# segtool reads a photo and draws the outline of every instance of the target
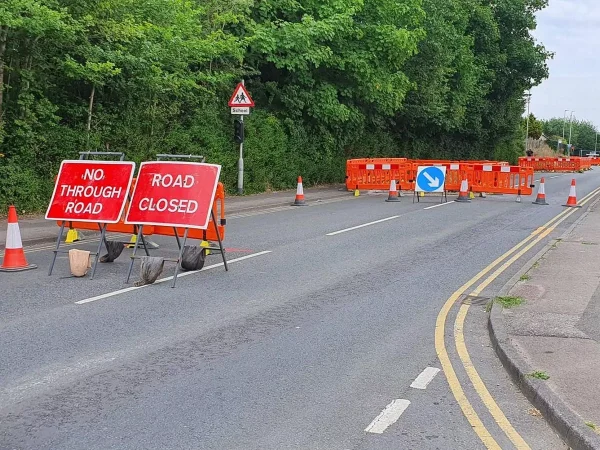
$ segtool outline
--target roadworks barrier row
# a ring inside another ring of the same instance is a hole
[[[592,166],[600,165],[600,158],[594,157],[519,157],[519,167],[529,167],[534,169],[534,171],[549,172],[577,172],[590,170]]]
[[[462,181],[467,179],[471,192],[478,193],[488,193],[522,195],[532,195],[534,185],[534,171],[532,167],[511,166],[505,162],[479,161],[409,160],[405,158],[379,158],[375,159],[357,159],[347,160],[346,169],[346,188],[353,191],[368,190],[388,190],[391,181],[395,180],[399,190],[414,191],[417,172],[419,166],[446,166],[446,173],[445,186],[447,191],[459,191]]]

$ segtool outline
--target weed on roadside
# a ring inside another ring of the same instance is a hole
[[[500,304],[503,308],[514,308],[512,307],[520,306],[524,301],[522,297],[512,296],[503,296],[501,297],[496,297],[495,302]]]
[[[485,309],[486,313],[492,312],[491,311],[493,305],[493,301],[489,301],[486,305]]]
[[[523,274],[522,276],[521,274],[520,281],[527,281],[531,279],[531,276],[527,274]]]
[[[588,421],[584,423],[586,424],[585,425],[592,429],[596,434],[600,434],[600,427],[598,427],[595,423]]]
[[[549,379],[550,377],[546,372],[542,371],[535,371],[527,375],[530,376],[528,377],[539,379],[544,381]]]
[[[532,268],[535,269],[539,268],[540,264],[539,261],[537,261],[533,264]]]

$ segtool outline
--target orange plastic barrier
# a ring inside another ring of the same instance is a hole
[[[535,171],[556,172],[574,172],[582,170],[590,170],[592,165],[600,165],[600,159],[596,162],[593,158],[577,157],[519,157],[519,166],[524,167],[532,167]]]
[[[219,181],[213,204],[213,211],[214,215],[217,220],[219,233],[221,240],[223,241],[225,237],[225,227],[226,223],[225,210],[225,193],[223,184]],[[207,230],[193,229],[188,229],[188,239],[199,239],[209,241],[219,241],[215,230],[214,223],[210,220]],[[173,227],[165,226],[154,226],[154,234],[169,236],[175,236],[175,232]],[[177,228],[177,232],[178,236],[182,237],[184,233],[184,228]],[[146,226],[144,226],[144,236],[146,230]]]
[[[587,159],[591,160],[590,161],[591,166],[596,166],[600,165],[600,157],[588,157]]]
[[[516,166],[480,165],[473,165],[473,183],[470,184],[472,192],[477,192],[520,195],[530,195],[533,193],[534,179],[534,171],[531,167],[527,168]]]
[[[381,186],[386,186],[382,189],[388,189],[392,179],[396,180],[399,189],[410,189],[412,181],[409,172],[412,164],[408,163],[406,158],[379,158],[377,159],[361,159],[347,160],[346,169],[346,186],[348,190],[359,189],[381,189]]]
[[[225,227],[226,223],[225,210],[225,193],[223,184],[219,181],[217,188],[213,205],[213,211],[218,221],[219,233],[222,241],[225,236]],[[127,201],[123,214],[119,222],[114,224],[107,224],[106,232],[115,232],[135,235],[137,232],[134,225],[124,223],[124,217],[130,202]],[[211,222],[206,230],[189,229],[188,238],[195,239],[201,239],[211,241],[218,241],[214,226]],[[175,236],[173,227],[158,226],[150,225],[144,225],[143,232],[144,236],[149,236],[155,234],[169,236]],[[99,231],[98,223],[94,223],[73,221],[66,224],[72,228],[94,230]],[[133,178],[130,194],[132,193],[137,179]],[[184,229],[180,227],[177,231],[179,236],[183,236]],[[59,221],[57,226],[61,226],[62,222]]]

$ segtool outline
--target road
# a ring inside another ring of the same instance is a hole
[[[573,176],[580,200],[600,187],[600,174],[547,175],[546,192],[550,206],[531,205],[532,196],[516,204],[514,196],[490,196],[467,203],[439,204],[429,196],[414,204],[409,196],[398,203],[385,203],[386,194],[349,195],[303,207],[258,209],[229,218],[227,228],[230,270],[225,273],[217,255],[210,255],[204,271],[180,278],[175,289],[166,282],[133,290],[124,284],[128,262],[124,255],[113,264],[100,266],[94,280],[68,277],[67,260],[59,257],[53,276],[46,275],[52,253],[43,246],[26,249],[29,261],[39,265],[39,270],[1,275],[0,332],[0,449],[467,449],[501,448],[561,449],[566,447],[510,381],[491,348],[486,326],[486,303],[548,240],[568,228],[583,211],[563,208]],[[173,255],[176,242],[156,237],[161,246],[154,254]],[[525,239],[530,240],[486,270],[480,271]],[[523,254],[496,274],[492,273],[521,249]],[[474,296],[462,301],[481,281],[488,283]],[[479,279],[463,293],[460,288],[479,274]],[[539,228],[562,212],[561,221]],[[172,275],[173,265],[166,265],[163,276]],[[475,374],[482,383],[470,381]]]

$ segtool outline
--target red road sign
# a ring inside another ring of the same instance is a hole
[[[255,106],[254,102],[243,84],[239,83],[234,90],[233,95],[232,95],[228,104],[231,107],[253,107]]]
[[[221,166],[212,164],[168,161],[142,162],[129,208],[125,220],[125,224],[158,225],[204,229],[208,227],[210,215],[219,178]]]
[[[66,160],[61,163],[54,190],[46,215],[46,219],[62,221],[75,221],[105,223],[116,223],[120,220],[131,184],[135,166],[133,162]]]

